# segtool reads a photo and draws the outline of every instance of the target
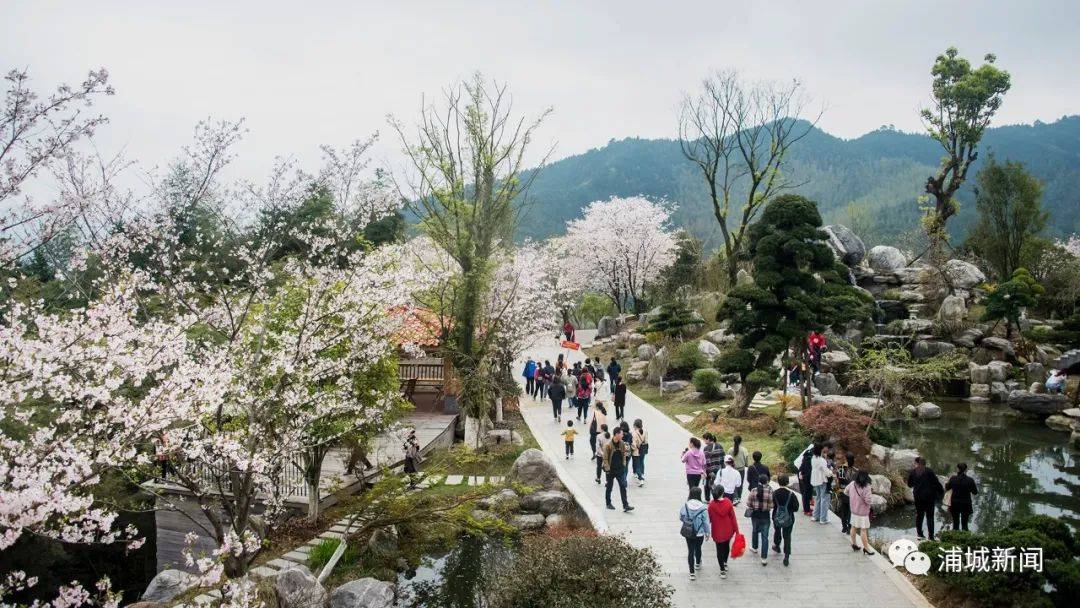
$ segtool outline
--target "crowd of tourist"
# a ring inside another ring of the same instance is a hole
[[[814,524],[828,525],[833,510],[838,518],[842,533],[849,536],[852,551],[875,555],[870,542],[872,482],[868,472],[856,466],[856,454],[835,451],[833,444],[825,439],[812,442],[792,463],[796,475],[774,475],[762,461],[762,452],[748,449],[739,435],[734,435],[729,452],[714,434],[707,432],[700,438],[692,436],[680,455],[689,495],[677,514],[685,540],[690,578],[695,579],[702,566],[705,539],[712,538],[722,579],[727,577],[729,559],[747,548],[766,566],[771,552],[787,567],[790,563],[793,531],[799,510]],[[550,400],[555,424],[563,424],[563,402],[570,404],[563,434],[566,459],[574,458],[577,435],[587,436],[597,484],[603,486],[606,508],[616,510],[612,495],[617,488],[622,510],[628,513],[634,510],[628,499],[628,477],[632,473],[639,489],[645,485],[645,464],[649,449],[649,436],[640,417],[629,424],[626,417],[626,387],[620,363],[614,358],[606,365],[591,358],[570,365],[561,353],[554,362],[528,359],[523,370],[527,394],[536,400]],[[966,473],[967,464],[958,463],[956,473],[944,485],[920,457],[906,479],[914,497],[916,534],[920,540],[935,537],[934,512],[938,503],[944,504],[952,516],[954,529],[967,530],[972,510],[972,496],[978,493],[975,483]],[[735,508],[745,501],[743,516],[751,521],[749,548],[740,530]],[[818,353],[825,347],[822,339],[816,349]],[[575,423],[586,427],[579,434]]]

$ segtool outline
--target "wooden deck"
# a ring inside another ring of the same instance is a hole
[[[398,469],[404,464],[403,443],[410,429],[414,429],[424,455],[439,447],[448,447],[453,443],[457,416],[419,411],[413,411],[399,427],[376,440],[368,457],[376,468],[367,470],[367,476],[363,482],[356,475],[347,475],[343,472],[350,452],[344,448],[332,451],[325,460],[323,482],[320,488],[320,504],[325,508],[360,490],[364,484],[372,481],[383,468]],[[186,535],[190,532],[197,533],[196,553],[213,551],[215,544],[200,526],[209,526],[196,504],[178,488],[169,484],[147,484],[154,492],[170,495],[168,501],[175,506],[165,506],[160,498],[156,516],[157,540],[157,569],[175,568],[187,570],[182,555]],[[286,501],[287,506],[298,511],[306,510],[307,496],[295,496]]]

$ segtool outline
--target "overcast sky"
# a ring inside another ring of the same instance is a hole
[[[106,151],[123,147],[146,166],[165,163],[191,137],[192,127],[201,117],[246,118],[249,131],[235,169],[252,178],[263,173],[275,155],[291,155],[314,167],[320,143],[340,145],[378,131],[382,134],[375,161],[395,165],[399,147],[386,123],[387,113],[411,122],[421,98],[477,70],[510,84],[518,110],[532,115],[549,106],[555,110],[539,134],[539,143],[556,145],[554,158],[569,156],[626,136],[673,137],[677,101],[711,68],[736,68],[756,78],[801,79],[826,110],[820,126],[839,137],[853,137],[888,123],[905,130],[919,130],[918,109],[928,99],[929,69],[935,56],[951,44],[972,60],[994,51],[999,65],[1012,73],[1014,83],[995,124],[1053,120],[1080,111],[1080,81],[1075,60],[1080,56],[1080,3],[1067,1],[938,2],[917,0],[842,2],[809,1],[611,2],[521,2],[299,1],[67,2],[5,0],[0,9],[0,68],[29,67],[39,89],[81,79],[89,68],[107,67],[118,94],[97,107],[112,119],[97,140]]]

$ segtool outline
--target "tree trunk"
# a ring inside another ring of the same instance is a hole
[[[308,495],[308,508],[306,521],[310,523],[316,523],[321,513],[320,509],[319,490],[321,475],[321,469],[327,450],[316,446],[306,451],[302,458],[304,469],[304,479]]]
[[[749,411],[750,403],[760,387],[758,385],[744,381],[735,396],[731,406],[728,411],[731,416],[737,418],[741,418],[746,417]]]

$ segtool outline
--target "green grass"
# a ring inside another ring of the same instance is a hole
[[[526,449],[539,447],[534,437],[518,411],[506,411],[504,415],[505,427],[521,434],[523,445],[501,445],[488,448],[472,449],[462,444],[456,444],[449,448],[439,448],[426,457],[422,466],[423,470],[447,474],[473,475],[480,476],[505,476],[515,460]]]

